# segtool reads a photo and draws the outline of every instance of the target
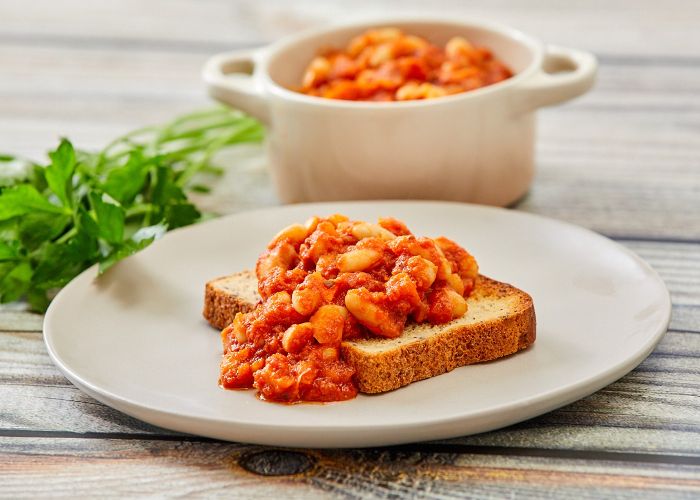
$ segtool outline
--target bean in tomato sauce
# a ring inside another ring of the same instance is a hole
[[[309,95],[334,99],[365,101],[400,101],[436,98],[468,91],[503,81],[513,75],[510,69],[487,48],[474,45],[464,37],[453,37],[441,48],[420,37],[408,34],[396,28],[387,28],[369,30],[353,38],[344,49],[327,49],[320,52],[309,64],[304,74],[300,92]]]
[[[477,262],[466,250],[445,237],[433,239],[414,236],[402,222],[392,218],[382,218],[375,224],[350,220],[340,214],[323,218],[313,217],[304,224],[295,224],[280,231],[260,256],[256,265],[259,292],[262,299],[251,312],[237,314],[232,324],[222,331],[224,353],[219,382],[226,389],[255,388],[263,399],[281,402],[316,401],[337,401],[351,399],[357,394],[353,368],[341,358],[341,342],[358,338],[376,337],[394,338],[400,336],[407,321],[445,323],[464,314],[467,309],[466,299],[473,289],[478,272]]]

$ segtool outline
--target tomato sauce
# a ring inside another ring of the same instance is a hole
[[[304,225],[296,224],[283,229],[270,243],[256,263],[256,272],[261,302],[250,312],[237,314],[232,324],[222,331],[224,353],[219,382],[226,389],[255,388],[263,399],[281,402],[316,401],[338,401],[353,398],[357,393],[353,368],[341,358],[341,343],[346,340],[374,336],[393,338],[400,336],[407,321],[444,323],[463,315],[467,308],[466,299],[472,290],[478,273],[477,263],[467,251],[447,238],[416,238],[401,221],[385,217],[376,224],[350,220],[340,214],[324,218],[313,217]]]
[[[399,101],[436,98],[472,90],[499,82],[511,77],[513,73],[506,65],[496,58],[489,49],[473,45],[463,37],[452,37],[443,48],[432,44],[423,38],[407,34],[395,28],[383,28],[368,31],[352,39],[344,50],[330,49],[324,51],[312,60],[305,71],[300,91],[305,94],[333,99],[375,101]]]

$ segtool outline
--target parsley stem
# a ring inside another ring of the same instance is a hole
[[[78,233],[77,226],[73,226],[67,231],[57,239],[53,243],[59,244],[64,243],[74,236]]]
[[[206,192],[208,187],[196,174],[219,175],[224,171],[212,163],[214,156],[225,147],[241,143],[260,143],[265,127],[241,112],[219,107],[184,115],[160,126],[140,128],[115,139],[98,152],[76,149],[66,138],[49,154],[50,160],[44,163],[27,162],[26,173],[0,179],[0,249],[8,248],[18,255],[30,256],[19,270],[13,268],[11,279],[0,279],[0,302],[26,298],[33,310],[43,312],[53,297],[51,291],[64,285],[89,266],[99,262],[100,274],[120,260],[144,248],[167,230],[195,223],[206,218],[187,196],[191,191]],[[13,155],[0,155],[0,166],[19,160]],[[9,271],[8,262],[0,262],[0,276]]]

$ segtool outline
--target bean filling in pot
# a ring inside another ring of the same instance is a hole
[[[441,48],[418,36],[408,35],[396,28],[383,28],[368,31],[352,39],[344,50],[328,49],[321,52],[310,63],[306,70],[300,91],[309,95],[334,99],[376,101],[400,101],[435,98],[472,90],[499,82],[511,77],[512,73],[508,67],[496,58],[488,48],[473,45],[464,37],[453,37]]]
[[[433,239],[414,236],[402,222],[392,218],[380,218],[377,224],[350,220],[340,214],[325,218],[314,217],[305,223],[289,226],[277,234],[257,261],[256,272],[261,300],[251,312],[237,314],[232,324],[222,331],[224,354],[219,383],[226,389],[256,388],[261,398],[281,402],[346,400],[356,396],[357,388],[353,380],[354,369],[341,358],[341,343],[347,340],[372,337],[396,338],[402,334],[406,322],[441,324],[462,316],[467,310],[466,298],[472,292],[479,269],[474,258],[455,242],[443,237]]]

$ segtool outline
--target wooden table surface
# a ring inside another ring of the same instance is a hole
[[[627,376],[579,402],[503,430],[445,441],[361,450],[280,450],[185,436],[144,424],[93,400],[71,385],[53,366],[43,345],[40,316],[25,312],[19,303],[0,310],[0,497],[176,495],[309,498],[333,496],[346,498],[504,496],[576,498],[698,497],[700,493],[700,57],[700,3],[695,1],[561,2],[557,0],[442,2],[356,0],[351,3],[265,1],[126,0],[116,1],[45,0],[23,1],[0,0],[0,150],[38,158],[64,134],[83,148],[97,148],[119,134],[208,104],[198,71],[208,55],[221,50],[260,45],[306,27],[363,14],[436,12],[456,16],[469,14],[501,20],[552,43],[593,50],[601,63],[596,89],[576,102],[539,112],[538,171],[531,193],[515,208],[569,221],[608,235],[643,257],[661,274],[673,296],[673,316],[668,333],[651,356]],[[275,203],[265,172],[265,159],[257,147],[244,150],[233,181],[202,202],[222,212]]]

